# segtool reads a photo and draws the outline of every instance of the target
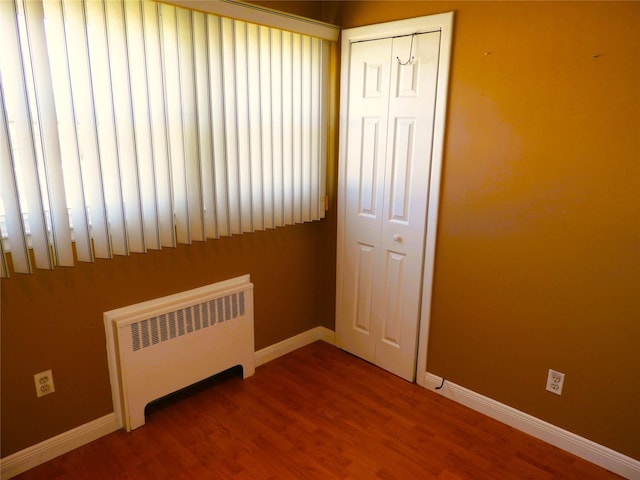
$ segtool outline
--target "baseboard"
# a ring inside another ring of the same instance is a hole
[[[442,384],[442,378],[427,372],[424,378],[424,387],[479,412],[564,450],[626,478],[633,480],[640,480],[640,461],[639,461],[537,418],[451,382],[446,381],[441,389],[434,390]]]
[[[32,468],[122,428],[114,412],[102,417],[8,456],[0,460],[0,480],[9,479]],[[256,366],[262,365],[281,356],[319,340],[335,345],[335,333],[327,328],[319,326],[295,336],[255,352],[255,358]]]
[[[262,365],[281,356],[285,355],[297,349],[306,346],[320,339],[335,346],[335,333],[325,327],[319,326],[260,350],[255,352],[255,362],[256,366]]]
[[[0,479],[9,479],[34,467],[81,446],[91,442],[120,428],[114,414],[111,413],[49,439],[8,456],[0,460]]]

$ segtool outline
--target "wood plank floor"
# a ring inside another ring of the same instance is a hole
[[[116,432],[15,477],[22,479],[331,479],[435,479],[446,480],[555,479],[606,480],[620,477],[418,386],[402,380],[323,342],[318,342],[259,367],[253,377],[243,380],[238,376],[227,376],[155,405],[147,416],[146,425],[130,433]]]

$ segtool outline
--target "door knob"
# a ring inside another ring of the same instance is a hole
[[[394,234],[392,238],[395,242],[400,242],[402,241],[402,237],[398,234]]]

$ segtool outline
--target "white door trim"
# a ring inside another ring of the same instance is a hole
[[[417,383],[424,386],[424,374],[426,366],[435,255],[435,249],[444,143],[444,134],[445,128],[454,12],[445,13],[342,30],[342,62],[350,58],[351,44],[355,42],[416,33],[440,31],[440,49],[434,119],[434,125],[426,227],[425,250],[423,268],[421,311],[419,326],[417,366]],[[349,69],[342,68],[341,73],[341,85],[339,144],[339,172],[338,193],[341,198],[346,198],[346,177],[347,137]],[[341,200],[338,204],[337,243],[336,304],[341,306],[342,298],[344,254],[343,247],[345,213],[345,202]],[[336,314],[336,324],[340,321],[338,308]],[[342,347],[339,337],[336,341],[337,346]]]

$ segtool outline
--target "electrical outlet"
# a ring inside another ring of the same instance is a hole
[[[551,369],[549,369],[547,380],[546,389],[547,390],[558,395],[561,395],[563,387],[564,378],[565,374]]]
[[[49,370],[35,374],[34,375],[34,380],[35,384],[36,392],[38,398],[55,392],[54,382],[53,381],[52,370]]]

